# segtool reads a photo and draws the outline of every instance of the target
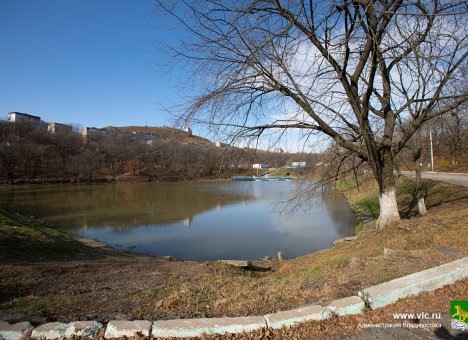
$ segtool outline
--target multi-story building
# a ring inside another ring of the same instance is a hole
[[[291,167],[292,168],[305,168],[307,167],[307,163],[305,162],[292,162]]]
[[[59,133],[63,134],[72,132],[72,126],[64,124],[54,122],[52,123],[48,123],[48,131],[53,134],[58,133]]]
[[[10,112],[9,111],[7,120],[10,122],[29,122],[39,124],[41,123],[41,117],[18,112]]]
[[[192,137],[192,131],[190,127],[186,124],[185,126],[184,124],[183,131],[187,132],[188,136],[191,137]]]
[[[8,114],[7,121],[13,123],[25,123],[30,125],[36,128],[46,129],[47,127],[47,123],[41,120],[41,117],[28,114],[19,112],[9,112]]]
[[[230,146],[229,144],[220,142],[215,142],[215,146],[218,147],[222,148],[226,148]]]
[[[86,140],[94,138],[100,138],[105,137],[109,135],[109,132],[106,130],[93,127],[84,127],[82,130],[82,137],[85,141]]]

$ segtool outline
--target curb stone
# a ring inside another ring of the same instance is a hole
[[[21,322],[13,324],[8,323],[3,321],[0,321],[0,338],[7,340],[17,340],[21,339],[26,336],[26,334],[33,330],[33,326],[28,322]]]
[[[38,327],[34,329],[31,335],[31,339],[45,339],[50,340],[64,337],[69,338],[73,336],[80,336],[92,338],[98,335],[99,331],[104,326],[100,323],[95,321],[75,321],[77,322],[66,323],[54,322],[45,324]]]
[[[209,334],[239,333],[252,331],[261,329],[267,326],[264,316],[252,316],[250,317],[214,318],[190,319],[167,320],[154,322],[153,327],[152,334],[154,338],[163,337],[193,337],[200,336],[204,333]]]
[[[398,299],[405,298],[412,295],[416,295],[421,292],[431,291],[446,285],[468,277],[468,256],[461,259],[419,272],[399,278],[371,287],[364,289],[363,293],[368,297],[368,301],[372,309],[380,308],[396,302]]]
[[[78,321],[76,322],[70,322],[69,326],[65,332],[65,337],[69,337],[73,335],[86,337],[93,338],[98,335],[99,331],[101,330],[103,326],[101,323],[94,321]]]
[[[152,326],[152,322],[145,320],[126,321],[124,320],[111,320],[107,325],[104,337],[107,339],[117,338],[124,337],[130,337],[140,334],[146,337],[150,336]]]
[[[319,305],[311,305],[294,309],[265,315],[265,317],[268,327],[274,329],[278,329],[284,326],[290,326],[302,322],[312,320],[323,320],[329,318],[332,314],[330,311]]]
[[[367,303],[373,309],[386,306],[395,302],[399,299],[422,292],[431,291],[448,284],[452,284],[459,280],[468,278],[468,256],[461,259],[364,289],[358,292],[358,296],[352,296],[332,301],[326,306],[312,305],[260,316],[226,318],[173,320],[152,322],[144,320],[129,321],[117,320],[110,321],[107,325],[104,338],[109,339],[124,337],[131,337],[137,335],[159,337],[188,337],[199,336],[203,333],[211,334],[220,333],[237,333],[246,332],[267,327],[275,329],[310,320],[323,320],[329,318],[334,314],[338,316],[361,313]],[[96,336],[103,327],[98,321],[80,321],[67,324],[58,322],[47,323],[32,330],[31,339],[52,339],[70,337],[74,335],[90,337]],[[11,340],[19,340],[27,336],[33,326],[28,322],[22,322],[13,324],[0,320],[0,339]]]
[[[334,314],[340,316],[344,315],[361,314],[365,307],[364,301],[360,298],[356,296],[352,296],[344,298],[335,300],[331,302],[324,308]]]
[[[50,322],[52,323],[47,323],[36,328],[32,332],[31,338],[36,339],[45,339],[50,340],[65,337],[65,333],[68,328],[68,324],[59,322]]]

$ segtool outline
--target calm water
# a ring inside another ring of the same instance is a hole
[[[114,248],[131,250],[157,255],[169,255],[185,259],[201,260],[214,259],[255,259],[265,255],[276,256],[277,251],[283,251],[287,259],[329,247],[332,241],[338,238],[351,235],[356,221],[345,199],[336,192],[319,193],[310,199],[307,207],[299,207],[292,212],[284,203],[296,195],[296,182],[225,182],[220,183],[149,183],[52,187],[31,189],[17,188],[3,193],[2,200],[24,213],[38,217],[64,230],[89,238],[96,238]]]

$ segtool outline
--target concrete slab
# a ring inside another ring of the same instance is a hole
[[[344,315],[357,314],[362,313],[363,309],[365,308],[365,304],[362,299],[356,296],[346,297],[347,298],[338,299],[333,301],[328,305],[324,308],[339,316]]]
[[[115,338],[136,336],[134,334],[140,334],[146,337],[149,337],[151,330],[152,326],[152,322],[144,320],[127,321],[123,320],[111,320],[107,325],[104,338],[111,339]]]
[[[339,244],[345,242],[345,239],[343,238],[335,240],[331,243],[334,245],[334,246]]]
[[[271,269],[272,266],[268,262],[260,260],[258,261],[250,261],[250,265],[248,268],[255,270],[262,270],[266,271]]]
[[[33,329],[32,325],[28,322],[22,322],[13,324],[7,323],[9,322],[0,321],[0,338],[4,339],[5,340],[19,340],[23,338],[29,332]]]
[[[393,280],[365,289],[364,292],[369,298],[370,305],[373,309],[383,307],[393,303],[402,298],[420,293],[420,292],[431,291],[446,285],[468,277],[468,257],[461,259],[436,267]]]
[[[210,334],[239,333],[257,330],[262,328],[266,328],[266,323],[264,317],[260,316],[253,316],[251,317],[215,318],[192,319],[164,320],[154,322],[153,327],[152,334],[154,338],[163,337],[200,337],[203,333]]]
[[[435,250],[441,253],[451,256],[459,256],[463,254],[463,253],[464,252],[459,249],[453,247],[447,246],[441,246],[435,249]]]
[[[92,338],[96,337],[103,326],[101,323],[94,321],[78,321],[76,322],[72,322],[68,324],[68,329],[64,332],[66,337],[76,336],[80,336]]]
[[[271,314],[264,315],[268,326],[269,327],[275,329],[280,328],[287,325],[293,325],[302,322],[312,320],[321,320],[329,318],[331,315],[330,311],[319,305],[310,305],[291,310],[283,311]]]
[[[251,265],[250,261],[240,260],[219,260],[219,262],[229,265],[237,267],[248,267]]]
[[[31,339],[45,339],[49,340],[56,339],[63,337],[65,337],[65,333],[68,328],[68,324],[59,322],[50,322],[52,323],[47,323],[36,328],[32,332]]]
[[[358,236],[347,236],[349,237],[345,237],[344,240],[347,241],[352,241],[358,239]]]

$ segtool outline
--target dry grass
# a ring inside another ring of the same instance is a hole
[[[373,231],[352,242],[341,244],[327,251],[312,254],[281,263],[275,262],[273,273],[239,273],[235,276],[225,275],[201,277],[197,279],[197,289],[186,289],[162,298],[160,304],[175,314],[183,306],[187,309],[194,308],[201,309],[207,316],[257,314],[295,307],[299,305],[320,301],[326,301],[355,294],[359,289],[441,264],[465,256],[468,252],[468,248],[463,236],[468,232],[468,214],[466,189],[458,189],[454,192],[465,195],[453,202],[432,209],[427,216],[404,220],[399,224],[381,231]],[[443,254],[437,248],[442,246],[454,247],[460,251],[457,256]],[[452,186],[443,185],[439,188],[444,190]],[[384,256],[384,248],[391,252]]]
[[[122,258],[120,254],[110,254],[104,260],[91,258],[85,261],[45,262],[38,263],[36,259],[21,264],[7,263],[0,265],[0,275],[5,278],[0,285],[0,319],[28,318],[32,315],[41,315],[50,320],[68,320],[79,317],[83,319],[92,318],[105,321],[120,315],[129,318],[159,319],[163,318],[256,315],[353,295],[360,289],[463,257],[468,254],[466,235],[468,231],[468,189],[446,184],[431,185],[427,198],[429,213],[423,217],[414,216],[409,208],[408,218],[393,226],[380,231],[374,230],[356,240],[340,244],[328,250],[282,262],[272,261],[272,272],[254,272],[233,268],[220,263],[170,262],[147,257]],[[411,202],[411,191],[399,190],[399,200]],[[456,254],[449,255],[440,250],[441,246],[455,248]],[[373,195],[372,191],[362,191],[361,200]],[[400,189],[410,187],[411,183],[402,182]],[[384,248],[389,249],[388,253],[384,255]]]
[[[320,321],[309,321],[293,326],[286,326],[280,329],[265,329],[248,333],[216,335],[205,335],[200,338],[204,340],[219,339],[235,339],[239,340],[256,339],[352,339],[358,338],[363,339],[466,339],[466,334],[453,335],[454,331],[449,327],[450,321],[450,302],[454,300],[462,300],[466,298],[466,292],[468,288],[468,279],[430,292],[426,292],[414,297],[410,297],[399,301],[392,305],[373,311],[367,311],[363,314],[335,317]],[[363,330],[358,324],[378,324],[382,323],[393,324],[403,321],[394,319],[393,313],[422,313],[441,313],[442,320],[406,320],[405,322],[412,324],[425,323],[442,323],[442,327],[424,328],[398,329],[394,330],[381,328]]]

